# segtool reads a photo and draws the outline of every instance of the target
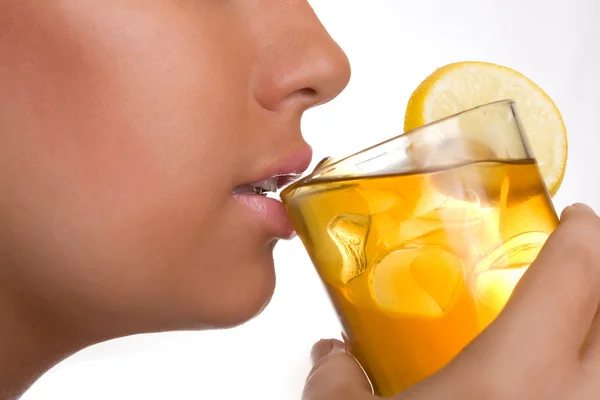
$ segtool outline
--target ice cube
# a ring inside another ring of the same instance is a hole
[[[509,177],[508,178],[509,167],[505,164],[491,160],[486,162],[470,163],[463,164],[432,175],[430,181],[432,186],[442,194],[459,200],[476,202],[484,206],[493,206],[497,205],[503,189],[507,186]]]
[[[473,280],[471,288],[477,309],[478,317],[478,327],[481,332],[484,329],[495,319],[505,306],[511,295],[516,285],[526,271],[527,265],[517,268],[485,271],[476,275]]]
[[[435,216],[428,218],[427,215],[441,205],[447,198],[432,190],[425,185],[421,189],[423,191],[411,208],[407,208],[401,219],[395,219],[394,227],[389,227],[384,233],[379,240],[387,249],[394,249],[400,247],[406,247],[408,243],[417,240],[419,247],[423,241],[419,239],[443,227],[443,221]]]
[[[447,251],[438,247],[430,246],[417,249],[401,249],[390,253],[372,268],[370,278],[370,286],[373,297],[378,306],[389,313],[426,317],[441,317],[450,309],[460,291],[464,286],[464,272],[461,260]]]
[[[330,236],[338,248],[342,256],[343,263],[341,271],[341,279],[342,283],[346,284],[366,270],[367,264],[365,247],[371,224],[371,216],[362,214],[343,214],[336,217],[329,223],[328,230]]]
[[[495,152],[486,144],[477,139],[469,138],[455,138],[443,139],[437,138],[437,140],[427,143],[414,143],[409,146],[407,150],[407,155],[413,165],[419,169],[438,169],[438,168],[455,166],[476,161],[490,160],[497,159]]]
[[[456,227],[460,227],[465,229],[480,222],[481,216],[478,211],[465,206],[465,204],[449,197],[437,199],[442,201],[435,207],[426,209],[421,208],[420,213],[410,219],[400,221],[394,229],[388,229],[382,240],[383,244],[389,248],[396,248],[400,246],[407,247],[421,247],[425,245],[445,245],[449,240],[447,231]]]
[[[386,213],[398,217],[404,217],[411,212],[406,197],[394,189],[364,188],[366,189],[356,189],[357,192],[363,196],[368,205],[371,214],[375,214]]]
[[[441,245],[445,244],[453,253],[462,258],[469,270],[473,269],[474,264],[492,249],[501,243],[500,222],[500,213],[498,209],[481,203],[475,193],[464,191],[464,193],[456,193],[448,198],[437,208],[419,217],[425,221],[438,221],[445,236],[440,236],[435,243]],[[427,240],[435,240],[428,235]]]
[[[443,225],[442,221],[438,220],[415,218],[400,223],[396,232],[390,232],[385,239],[385,243],[391,247],[393,241],[396,246],[401,245],[411,247],[421,247],[428,244],[435,244],[439,235],[444,233],[442,229]]]
[[[498,315],[510,297],[514,288],[531,263],[535,260],[547,238],[547,234],[540,232],[525,232],[514,237],[490,251],[476,265],[473,278],[469,281],[469,286],[478,308],[479,318],[482,330]]]
[[[508,240],[487,252],[483,258],[478,262],[474,272],[479,273],[490,270],[507,269],[513,269],[528,266],[534,261],[549,235],[542,232],[526,232],[517,235]]]
[[[448,196],[435,208],[421,213],[418,218],[425,220],[435,220],[440,221],[445,224],[450,222],[450,224],[477,221],[487,214],[492,213],[494,209],[481,203],[476,193],[470,190],[459,190]]]

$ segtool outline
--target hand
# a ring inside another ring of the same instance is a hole
[[[522,278],[505,308],[498,318],[444,369],[397,396],[396,400],[429,399],[457,400],[470,399],[510,400],[517,399],[558,399],[583,400],[600,398],[600,318],[597,314],[600,301],[600,231],[600,218],[587,206],[578,204],[568,208],[562,213],[560,225],[548,240],[537,259]],[[325,340],[317,343],[312,350],[314,366],[307,380],[303,400],[374,400],[370,385],[356,360],[346,351],[343,342]]]

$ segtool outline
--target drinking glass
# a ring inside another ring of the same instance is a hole
[[[323,162],[309,175],[285,189],[281,195],[299,235],[328,292],[340,318],[350,346],[371,380],[376,393],[385,397],[396,394],[441,369],[494,320],[507,301],[514,287],[558,223],[558,218],[517,114],[514,102],[507,100],[488,104],[454,115],[406,133],[345,158]]]

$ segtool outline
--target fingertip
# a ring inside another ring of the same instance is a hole
[[[311,359],[313,364],[316,364],[320,359],[324,357],[332,351],[333,345],[332,341],[323,339],[314,344],[311,350]]]
[[[573,211],[574,207],[572,206],[566,206],[561,213],[560,218],[561,221],[566,220],[564,219],[568,218],[569,213],[570,213]]]
[[[341,342],[337,340],[331,339],[322,339],[313,345],[311,352],[311,358],[313,365],[323,358],[330,354],[342,351],[345,351],[345,345]]]
[[[560,218],[561,221],[571,218],[579,213],[597,215],[591,207],[586,204],[582,203],[576,203],[566,207],[562,212]]]
[[[373,386],[359,362],[347,349],[345,344],[339,340],[329,339],[323,339],[314,344],[311,353],[313,366],[307,377],[302,399],[307,400],[341,398],[347,399],[346,394],[351,393],[353,398],[369,398],[374,393]]]
[[[595,212],[589,205],[582,203],[576,203],[571,206],[573,207],[579,210],[580,210],[593,213],[595,214]]]

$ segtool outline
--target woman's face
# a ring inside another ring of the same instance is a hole
[[[272,249],[276,240],[292,233],[280,205],[257,195],[232,194],[249,190],[239,186],[279,175],[303,172],[312,154],[300,131],[300,118],[306,109],[334,98],[348,83],[350,72],[346,57],[323,28],[305,0],[5,0],[0,3],[0,283],[5,293],[18,293],[36,304],[45,304],[44,314],[106,336],[148,331],[235,325],[253,317],[266,305],[274,289]]]

